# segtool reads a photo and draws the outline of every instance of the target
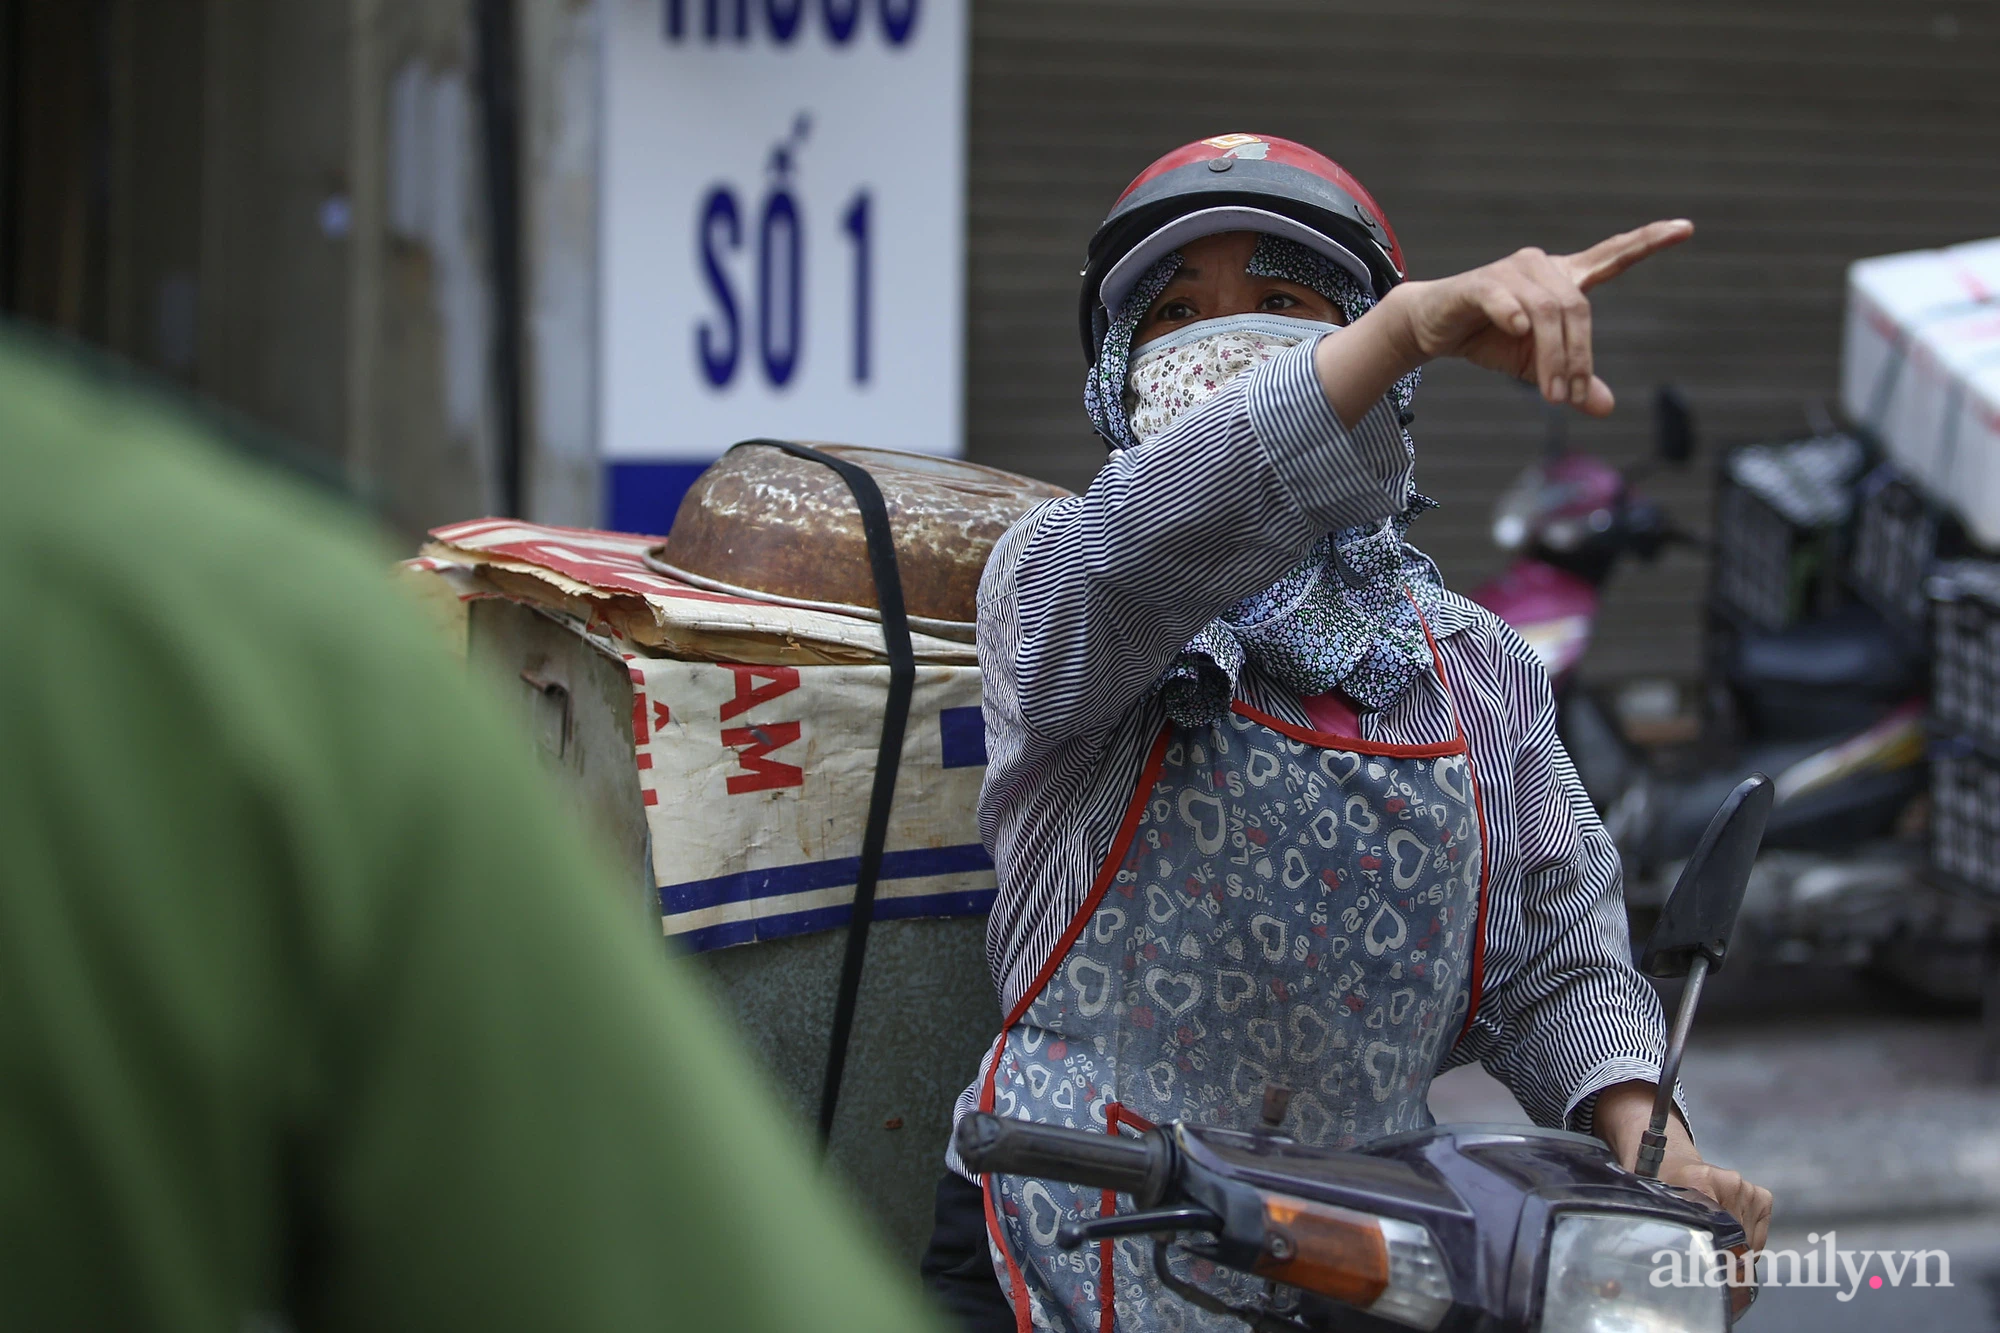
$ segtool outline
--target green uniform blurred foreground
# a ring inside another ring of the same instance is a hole
[[[893,1278],[733,1051],[725,1025],[560,819],[520,743],[389,586],[385,558],[335,506],[222,452],[206,427],[168,403],[12,334],[0,336],[0,1049],[0,1319],[13,1328],[237,1331],[266,1311],[302,1329],[636,1330],[929,1329],[914,1294]]]

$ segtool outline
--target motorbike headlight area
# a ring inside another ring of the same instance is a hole
[[[1558,1217],[1550,1240],[1540,1328],[1543,1333],[1725,1333],[1729,1325],[1727,1288],[1712,1284],[1718,1257],[1709,1233],[1661,1219],[1632,1214],[1569,1212]]]

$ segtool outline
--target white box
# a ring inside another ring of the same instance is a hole
[[[1989,303],[2000,298],[2000,236],[1983,240],[1968,242],[1947,248],[1943,253],[1961,270],[1960,280],[1965,281],[1964,274],[1969,273],[1985,294],[1975,298]]]
[[[1849,267],[1847,312],[1842,369],[1842,404],[1851,419],[1882,434],[1895,415],[1894,405],[1904,390],[1901,373],[1912,329],[1939,310],[1963,306],[1968,298],[1951,265],[1941,251],[1919,251],[1858,261]]]
[[[1896,443],[1892,453],[1902,468],[1938,503],[1951,507],[1964,501],[1961,478],[1976,442],[1959,429],[1969,378],[2000,356],[2000,304],[1964,305],[1923,323],[1910,339],[1889,425]]]
[[[1985,388],[1974,394],[1972,384],[2000,354],[2000,237],[1935,251],[1921,251],[1862,260],[1850,266],[1842,372],[1842,404],[1849,417],[1877,435],[1893,464],[1934,501],[1954,510],[1984,542],[2000,541],[2000,463],[1987,456],[2000,444],[1989,431]]]
[[[1955,425],[1953,482],[1955,501],[1953,507],[1977,542],[1990,549],[2000,550],[2000,360],[1989,360],[1965,378]]]

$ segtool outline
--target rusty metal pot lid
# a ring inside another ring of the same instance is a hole
[[[700,475],[684,497],[666,542],[648,552],[648,565],[699,588],[812,609],[880,619],[860,515],[846,483],[832,469],[769,446],[750,444],[735,447]],[[1071,493],[1051,484],[961,460],[860,446],[812,443],[812,447],[868,469],[884,497],[911,627],[923,632],[967,642],[975,637],[976,589],[990,550],[1010,525],[1037,502]]]

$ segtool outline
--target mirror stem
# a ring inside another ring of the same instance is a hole
[[[1658,1179],[1667,1144],[1666,1126],[1673,1107],[1673,1093],[1685,1046],[1710,964],[1706,954],[1697,952],[1691,961],[1662,1064],[1650,1126],[1642,1136],[1636,1170],[1641,1178]]]

